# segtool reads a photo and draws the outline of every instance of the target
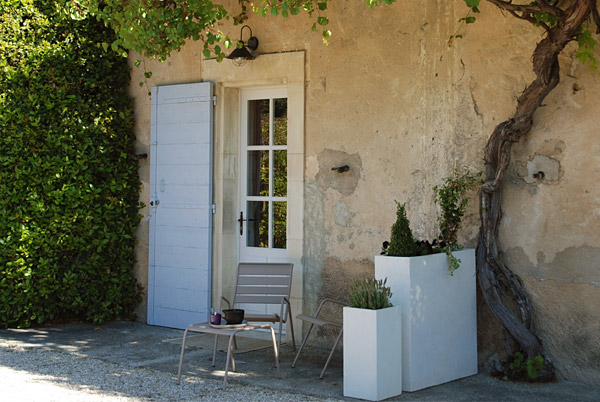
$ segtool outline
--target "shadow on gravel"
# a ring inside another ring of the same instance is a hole
[[[11,350],[15,354],[28,353],[27,364],[20,363],[18,358],[11,359],[13,365],[1,360],[0,365],[36,374],[56,376],[52,381],[68,383],[72,386],[92,387],[125,394],[140,395],[140,389],[125,390],[127,382],[147,387],[159,381],[166,382],[169,388],[178,387],[175,382],[183,331],[128,322],[114,322],[99,326],[84,324],[61,325],[22,330],[14,329],[0,330],[0,348]],[[314,395],[322,397],[342,398],[342,350],[336,353],[323,380],[317,378],[328,355],[328,350],[308,346],[294,370],[290,366],[295,354],[291,346],[283,345],[281,352],[281,378],[277,378],[272,347],[236,354],[237,372],[229,372],[229,387],[242,384],[305,395]],[[207,348],[206,342],[200,343],[192,339],[186,349],[183,371],[182,387],[201,383],[222,389],[226,353],[218,351],[216,365],[212,368],[212,344]],[[92,378],[91,374],[82,371],[84,361],[90,361],[104,371],[99,380]],[[138,378],[137,368],[151,369],[161,374],[160,379],[153,378],[143,379]],[[51,355],[50,361],[44,361],[48,355],[39,351],[59,352]]]

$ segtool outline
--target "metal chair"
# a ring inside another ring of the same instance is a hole
[[[293,369],[304,347],[314,325],[316,325],[320,327],[328,325],[339,329],[339,333],[337,337],[326,362],[320,374],[319,378],[322,379],[325,371],[340,340],[343,333],[343,326],[341,322],[326,320],[319,318],[319,315],[325,303],[331,303],[338,304],[342,306],[347,305],[340,301],[332,299],[323,299],[319,305],[314,317],[301,314],[296,317],[296,318],[310,323],[308,330],[299,348],[296,356],[291,366]]]
[[[264,322],[279,323],[277,342],[277,351],[279,355],[282,332],[284,323],[289,323],[294,352],[296,349],[290,301],[293,265],[289,263],[239,263],[237,278],[233,303],[224,297],[220,297],[231,309],[233,305],[237,308],[239,304],[280,305],[280,312],[271,314],[255,314],[246,312],[243,319],[249,322]]]

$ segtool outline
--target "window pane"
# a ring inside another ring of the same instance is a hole
[[[281,99],[274,99],[274,116],[273,120],[274,128],[274,145],[287,145],[287,101],[286,97]]]
[[[262,100],[250,100],[248,103],[248,145],[269,145],[269,99],[264,99]]]
[[[273,248],[286,249],[286,241],[287,240],[286,233],[287,211],[287,202],[273,202]]]
[[[274,177],[273,188],[274,196],[279,197],[287,197],[287,150],[274,150],[274,163],[273,170]]]
[[[268,220],[269,214],[267,201],[249,201],[247,204],[247,219],[248,219],[246,228],[247,246],[252,247],[257,247],[268,248]]]
[[[247,182],[248,196],[269,196],[269,151],[248,151],[248,163],[247,169],[248,169],[247,177],[248,183]]]

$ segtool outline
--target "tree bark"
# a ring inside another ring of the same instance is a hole
[[[485,182],[480,193],[481,221],[480,234],[477,249],[477,262],[478,282],[486,302],[495,316],[529,359],[539,355],[545,357],[547,370],[553,371],[551,363],[545,354],[540,340],[535,334],[532,316],[532,308],[526,291],[521,281],[504,262],[498,240],[498,232],[502,214],[501,206],[504,177],[509,164],[512,145],[520,140],[529,133],[533,124],[533,115],[547,95],[557,86],[560,80],[558,56],[569,42],[575,39],[583,23],[590,17],[598,13],[596,0],[573,0],[559,17],[556,25],[548,29],[546,37],[539,42],[533,53],[533,67],[536,77],[526,88],[518,100],[516,109],[512,117],[497,126],[488,141],[485,150]],[[498,7],[522,19],[531,19],[530,15],[519,14],[515,4],[498,0],[487,0]],[[508,296],[515,302],[516,313],[505,303]],[[510,11],[503,6],[510,6]]]

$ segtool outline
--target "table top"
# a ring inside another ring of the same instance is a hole
[[[188,326],[187,330],[193,332],[197,332],[213,334],[222,335],[233,335],[238,332],[249,331],[259,329],[273,329],[269,324],[254,324],[234,325],[233,324],[231,328],[227,328],[227,326],[220,326],[217,328],[213,327],[210,323],[206,322],[202,322],[204,323],[199,323]]]

